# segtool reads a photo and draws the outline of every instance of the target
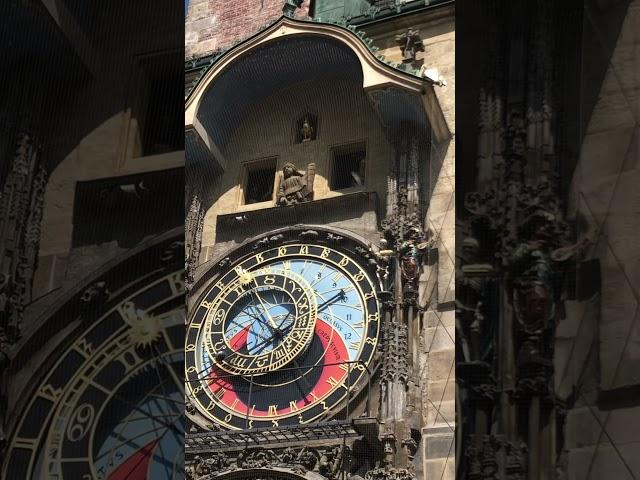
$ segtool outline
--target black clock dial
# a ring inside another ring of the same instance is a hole
[[[238,255],[238,259],[214,277],[191,312],[186,341],[186,364],[187,392],[200,414],[220,425],[237,429],[311,422],[328,415],[347,398],[351,390],[365,380],[378,343],[380,314],[375,285],[367,269],[353,252],[317,243],[292,243],[245,255]],[[288,294],[280,290],[264,290],[263,297],[268,300],[261,309],[255,308],[256,300],[246,294],[230,293],[230,285],[237,285],[243,272],[296,277],[316,304],[311,334],[305,345],[280,364],[274,354],[268,357],[268,367],[258,372],[230,370],[223,360],[218,360],[210,346],[210,330],[206,328],[208,319],[216,318],[218,305],[228,303],[235,306],[229,310],[236,324],[230,330],[225,327],[220,328],[245,355],[261,356],[272,352],[283,341],[273,333],[275,329],[271,322],[257,314],[262,311],[272,312],[284,330],[297,323]]]
[[[26,397],[26,405],[9,445],[1,477],[14,480],[52,478],[68,480],[112,480],[181,479],[184,475],[183,449],[184,443],[184,305],[183,270],[177,266],[171,269],[162,263],[163,252],[172,241],[166,241],[129,260],[137,264],[130,271],[140,273],[141,264],[148,264],[147,274],[140,279],[116,267],[102,278],[119,294],[112,295],[99,310],[92,309],[81,326],[41,369],[37,388]],[[68,322],[71,317],[68,312],[78,312],[73,298],[52,316],[51,322]]]

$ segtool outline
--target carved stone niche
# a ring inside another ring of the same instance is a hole
[[[317,138],[318,116],[312,113],[305,113],[298,118],[295,125],[295,143],[297,144],[313,141]]]

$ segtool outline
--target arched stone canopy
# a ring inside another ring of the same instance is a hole
[[[358,35],[346,28],[336,25],[311,22],[282,17],[276,23],[225,53],[210,67],[186,100],[185,118],[187,162],[206,163],[207,169],[216,176],[225,170],[224,146],[252,106],[256,103],[285,88],[302,84],[319,76],[358,81],[370,97],[392,141],[408,123],[418,130],[432,130],[436,141],[446,141],[451,135],[436,97],[432,81],[401,71],[386,64],[376,57]]]

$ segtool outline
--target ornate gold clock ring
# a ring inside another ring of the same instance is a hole
[[[312,289],[304,278],[291,271],[262,269],[254,271],[238,271],[238,276],[214,301],[204,324],[204,341],[207,354],[219,368],[230,374],[245,375],[261,375],[274,371],[287,365],[306,350],[313,338],[317,313],[317,303]],[[288,309],[278,302],[286,302]],[[252,343],[247,342],[250,336]]]

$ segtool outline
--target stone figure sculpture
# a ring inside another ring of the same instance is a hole
[[[314,131],[313,127],[309,121],[309,117],[305,117],[301,130],[302,140],[302,142],[307,142],[313,140],[313,135]]]
[[[403,59],[403,63],[411,63],[416,61],[417,52],[424,52],[424,46],[422,41],[420,38],[418,30],[409,29],[406,33],[396,35],[395,39],[402,52]]]
[[[306,202],[311,200],[313,195],[313,183],[315,175],[315,163],[309,163],[306,173],[299,172],[291,162],[284,165],[282,172],[283,176],[278,190],[277,199],[277,204],[284,206],[293,205]]]

